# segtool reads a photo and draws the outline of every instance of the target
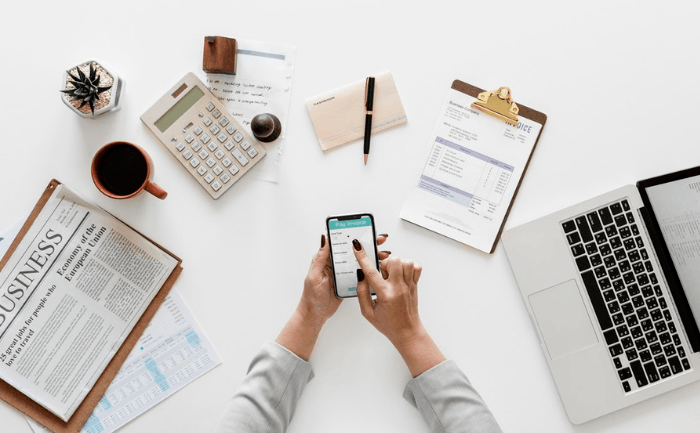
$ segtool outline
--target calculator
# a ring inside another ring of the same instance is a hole
[[[173,155],[209,194],[212,198],[217,199],[266,155],[264,148],[250,136],[221,103],[193,73],[188,73],[140,117],[144,123]]]

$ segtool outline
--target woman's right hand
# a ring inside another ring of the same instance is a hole
[[[426,331],[420,319],[418,312],[417,284],[422,272],[422,267],[409,260],[403,260],[393,257],[383,260],[380,265],[382,273],[376,269],[359,241],[353,240],[353,250],[361,268],[358,272],[357,294],[362,314],[376,329],[387,337],[401,354],[414,377],[442,362],[445,358]],[[374,289],[377,300],[373,300],[370,291],[370,286]]]
[[[394,257],[382,260],[380,266],[382,274],[376,269],[364,250],[360,242],[353,240],[354,253],[362,269],[358,273],[357,294],[363,316],[380,332],[386,336],[394,345],[400,344],[403,340],[420,331],[422,326],[418,312],[417,283],[423,269],[409,260],[404,260]],[[370,293],[370,284],[377,296],[377,300],[373,300]]]

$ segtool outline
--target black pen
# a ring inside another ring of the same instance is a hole
[[[373,105],[375,77],[368,77],[366,81],[365,103],[366,111],[365,127],[364,142],[364,162],[365,166],[367,163],[370,147],[370,140],[372,123]]]

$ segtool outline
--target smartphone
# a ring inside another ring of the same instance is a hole
[[[372,263],[379,269],[374,219],[371,213],[358,213],[358,214],[331,216],[327,217],[326,222],[331,253],[331,262],[336,296],[340,298],[357,297],[357,271],[360,267],[353,251],[353,240],[357,239],[362,245]]]

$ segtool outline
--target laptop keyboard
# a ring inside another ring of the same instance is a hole
[[[690,369],[686,348],[678,333],[677,322],[668,307],[670,301],[660,287],[655,267],[640,232],[638,224],[627,200],[622,200],[562,223],[562,227],[606,341],[613,363],[625,392],[631,392]]]

